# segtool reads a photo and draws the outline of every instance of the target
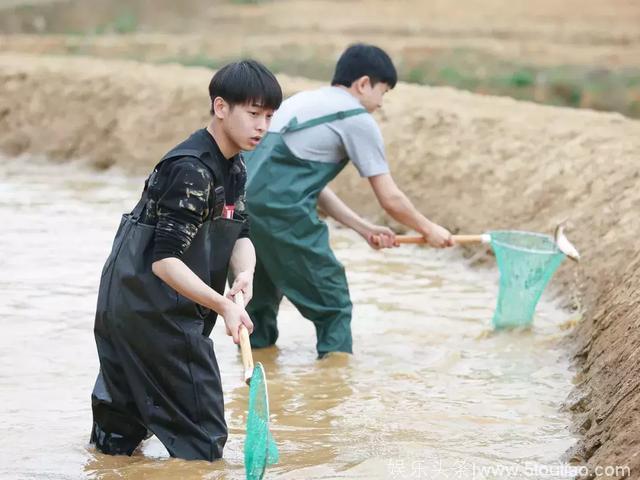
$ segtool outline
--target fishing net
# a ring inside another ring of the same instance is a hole
[[[565,256],[557,247],[552,236],[536,233],[517,231],[492,231],[490,235],[492,248],[495,254],[500,274],[499,289],[497,304],[493,319],[494,328],[525,326],[531,324],[536,306],[545,287],[563,260]]]
[[[256,363],[250,383],[248,416],[244,449],[245,470],[247,480],[259,480],[263,478],[267,466],[277,463],[279,458],[277,447],[269,429],[269,409],[266,379],[262,364]]]

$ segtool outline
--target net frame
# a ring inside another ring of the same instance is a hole
[[[498,297],[492,323],[495,329],[519,327],[525,327],[531,325],[535,312],[536,306],[546,286],[566,256],[559,250],[553,238],[545,234],[520,230],[497,230],[490,232],[491,245],[496,258],[500,274]]]
[[[268,390],[264,368],[260,362],[255,365],[250,384],[246,434],[244,448],[245,471],[247,480],[261,480],[264,476],[267,466],[278,462],[278,450],[269,429],[269,413]]]

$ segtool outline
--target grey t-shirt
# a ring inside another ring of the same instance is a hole
[[[347,158],[351,160],[362,177],[370,177],[390,172],[385,156],[384,143],[380,129],[371,115],[365,112],[361,114],[319,125],[295,132],[284,133],[283,139],[291,151],[298,157],[305,160],[329,163],[338,163]],[[336,112],[362,108],[358,100],[348,92],[338,87],[325,87],[316,90],[301,92],[285,100],[275,114],[269,130],[277,133],[295,116],[300,123]]]

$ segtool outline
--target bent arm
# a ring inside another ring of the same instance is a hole
[[[253,275],[256,263],[256,255],[254,246],[249,238],[241,238],[236,241],[234,246],[230,260],[230,268],[231,272],[234,277],[238,276],[240,273],[245,272],[249,273]]]
[[[361,217],[341,200],[329,187],[325,187],[320,193],[318,197],[318,205],[326,214],[345,226],[352,229],[365,237],[366,233],[373,225]]]
[[[399,188],[390,174],[384,174],[368,178],[369,182],[380,205],[392,218],[406,226],[420,232],[428,228],[431,222],[426,217],[420,213],[409,199]]]
[[[392,218],[406,226],[415,230],[421,234],[434,246],[440,247],[453,245],[453,241],[450,233],[446,229],[431,221],[418,211],[411,201],[399,188],[390,174],[376,175],[378,176],[369,177],[369,181],[378,201],[381,206]]]
[[[152,269],[153,273],[184,297],[203,306],[211,309],[224,316],[224,312],[229,309],[230,305],[234,306],[232,301],[219,294],[204,282],[181,260],[175,257],[167,257],[152,263]]]

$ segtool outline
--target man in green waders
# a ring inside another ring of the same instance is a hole
[[[254,325],[251,343],[254,348],[274,345],[278,337],[277,314],[282,297],[286,296],[306,318],[314,323],[317,335],[317,351],[320,358],[330,352],[352,352],[351,318],[352,308],[344,269],[330,249],[327,225],[318,218],[317,207],[341,223],[357,232],[374,248],[394,246],[395,236],[391,229],[370,224],[344,204],[326,185],[352,160],[362,177],[367,178],[382,208],[394,219],[422,234],[432,247],[452,246],[451,232],[425,218],[395,184],[386,161],[381,132],[371,113],[381,107],[384,94],[396,85],[397,73],[388,55],[376,46],[358,44],[348,48],[338,60],[331,86],[297,94],[286,100],[274,116],[270,129],[248,162],[247,199],[252,222],[251,238],[256,248],[257,260],[254,281],[254,296],[247,309]]]
[[[244,206],[246,171],[240,150],[253,150],[267,130],[274,110],[281,104],[282,92],[276,79],[264,66],[254,61],[242,61],[226,65],[214,75],[209,86],[212,120],[166,154],[147,180],[141,199],[131,213],[123,217],[101,277],[94,330],[100,365],[100,370],[92,395],[93,420],[91,441],[102,453],[130,455],[147,435],[155,434],[173,457],[211,461],[221,457],[227,437],[221,379],[210,335],[218,314],[223,315],[228,334],[238,343],[239,330],[243,325],[251,332],[252,324],[243,307],[235,304],[230,297],[242,290],[246,300],[251,297],[255,256]],[[227,297],[223,296],[229,268],[236,279]]]

